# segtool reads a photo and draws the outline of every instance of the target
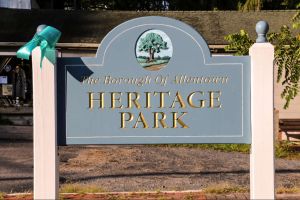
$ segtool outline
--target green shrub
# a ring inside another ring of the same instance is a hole
[[[251,145],[247,144],[170,144],[168,145],[160,145],[158,146],[175,147],[198,148],[203,149],[208,149],[221,151],[226,152],[233,152],[250,153]],[[294,150],[295,146],[292,142],[286,141],[275,142],[275,154],[276,158],[300,159],[300,153]]]
[[[74,184],[68,183],[70,184],[63,184],[60,189],[60,193],[78,193],[82,194],[87,193],[99,193],[106,192],[103,189],[96,185],[90,184],[80,184],[76,183]]]
[[[281,82],[284,87],[281,96],[285,101],[284,109],[288,108],[290,101],[294,99],[298,94],[299,90],[300,74],[300,41],[299,37],[293,36],[288,26],[282,26],[279,33],[271,33],[268,35],[268,39],[275,47],[275,62],[278,67],[277,82]],[[249,54],[249,49],[254,42],[249,37],[248,33],[241,29],[240,33],[236,33],[228,35],[224,37],[229,43],[225,48],[226,51],[231,51],[235,52],[235,55],[245,55]]]

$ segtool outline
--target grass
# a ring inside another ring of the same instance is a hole
[[[137,58],[138,62],[144,67],[148,67],[154,65],[164,64],[169,62],[169,59],[157,59],[151,62],[148,62],[147,59],[139,58]]]
[[[163,145],[161,146],[172,147],[180,147],[193,148],[208,149],[217,150],[225,152],[233,152],[250,153],[251,145],[247,144],[171,144],[169,145]],[[299,150],[300,148],[298,144],[298,150],[296,150],[297,146],[293,142],[285,141],[275,142],[275,154],[276,158],[298,159],[300,159],[300,152]]]
[[[168,60],[157,60],[154,62],[144,63],[140,63],[144,68],[149,67],[154,65],[167,64],[168,62]]]
[[[115,194],[106,193],[103,197],[108,200],[121,200],[140,199],[153,199],[162,200],[173,199],[173,197],[169,199],[169,195],[164,193],[159,190],[158,190],[154,193],[147,191],[140,192],[120,193],[113,193]],[[83,194],[77,193],[80,194],[76,196],[76,199],[81,199],[79,198],[86,199],[91,198],[97,196],[91,196],[94,194],[86,194],[91,192],[86,192],[86,190],[85,189]],[[194,200],[198,199],[197,195],[188,193],[182,197],[182,200]],[[65,194],[60,193],[59,200],[70,199],[70,196],[70,195],[74,195],[73,194],[69,194],[63,193]],[[70,193],[74,193],[74,190],[66,190]],[[91,186],[87,184],[83,187]],[[69,185],[77,185],[75,184],[66,184]],[[86,195],[92,195],[90,196],[84,196]],[[73,199],[74,196],[71,197]]]
[[[229,183],[220,183],[222,184],[211,185],[204,189],[203,190],[204,193],[217,194],[223,194],[240,193],[249,193],[249,189],[247,188],[234,185],[230,185]],[[276,188],[276,194],[295,194],[300,193],[300,188],[298,187],[293,187],[289,188],[283,187],[278,187],[280,188]]]
[[[280,141],[282,142],[277,142],[275,145],[275,152],[276,158],[280,158],[295,159],[300,159],[300,149],[299,145],[295,145],[295,143],[287,141]],[[298,151],[297,149],[298,147]]]
[[[228,183],[220,183],[222,184],[217,184],[210,186],[209,186],[203,190],[204,193],[217,194],[241,193],[247,193],[250,191],[247,188],[233,185],[231,185]]]
[[[76,193],[82,195],[89,193],[101,193],[105,191],[94,185],[86,184],[87,185],[82,185],[75,183],[77,184],[66,184],[60,189],[59,200],[69,199],[68,194],[60,194],[63,193]],[[249,189],[247,187],[243,187],[235,185],[232,185],[226,182],[223,183],[211,185],[207,187],[202,190],[205,194],[226,194],[245,193],[249,193]],[[295,194],[300,193],[300,187],[290,187],[288,188],[284,187],[280,187],[276,189],[276,194]],[[136,193],[134,192],[128,195],[123,195],[121,194],[117,195],[107,194],[106,197],[107,200],[129,200],[132,198],[131,194],[136,198]],[[161,200],[170,199],[158,190],[157,189],[155,199]],[[183,200],[193,200],[198,198],[192,194],[186,194],[183,198]],[[25,199],[32,198],[32,196],[26,195],[18,195],[13,199]],[[150,195],[145,193],[145,194],[142,193],[138,195],[142,199],[146,198]],[[5,193],[0,192],[0,200],[4,200]],[[77,196],[77,198],[82,198],[84,197]]]
[[[161,146],[172,147],[181,147],[192,148],[209,149],[222,151],[227,152],[237,152],[248,153],[250,152],[250,148],[251,146],[247,144],[171,144],[169,145],[163,145]]]
[[[276,193],[279,194],[284,194],[288,193],[286,194],[291,194],[300,193],[300,188],[296,187],[287,188],[285,187],[280,187],[276,189]]]
[[[191,194],[189,194],[185,196],[184,199],[185,200],[195,200],[196,198]]]
[[[5,193],[1,192],[0,193],[0,200],[4,200]]]
[[[205,149],[209,149],[218,150],[226,152],[236,152],[249,153],[250,151],[251,146],[247,144],[204,144],[200,145],[200,148]]]
[[[72,184],[68,183],[70,184],[65,184],[61,186],[60,191],[60,193],[77,193],[81,194],[90,193],[100,193],[105,192],[105,190],[96,185],[90,184],[77,184],[79,183]]]
[[[248,192],[248,189],[236,186],[232,186],[227,183],[224,183],[215,185],[211,186],[206,187],[208,188],[203,189],[204,193],[216,194],[220,194],[237,193],[243,193]]]
[[[146,63],[147,61],[147,59],[145,58],[137,58],[137,61],[140,63]]]

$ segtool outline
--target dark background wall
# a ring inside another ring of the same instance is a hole
[[[297,11],[263,11],[257,12],[251,11],[247,12],[231,11],[166,11],[162,12],[158,11],[145,11],[141,12],[133,11],[75,11],[53,10],[22,10],[0,9],[0,42],[26,42],[30,40],[34,34],[37,26],[41,24],[45,24],[53,26],[62,31],[62,35],[60,43],[100,43],[103,37],[116,26],[121,23],[133,18],[145,16],[164,16],[174,18],[182,21],[190,25],[203,35],[209,44],[226,44],[224,36],[231,33],[237,32],[241,29],[247,30],[254,39],[255,36],[255,25],[260,20],[265,20],[269,22],[270,26],[270,31],[278,31],[283,24],[290,25],[292,17]]]

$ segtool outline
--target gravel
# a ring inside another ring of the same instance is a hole
[[[118,145],[80,146],[73,146],[59,147],[60,163],[60,184],[71,183],[91,184],[97,185],[105,191],[140,191],[185,190],[196,190],[218,184],[229,184],[234,186],[245,187],[249,188],[249,155],[243,153],[231,152],[231,153],[212,150],[205,150],[197,148],[173,147],[167,147],[151,145]],[[33,190],[33,162],[32,153],[33,147],[31,142],[0,140],[0,191],[8,193],[17,192],[28,192]],[[276,187],[300,187],[300,164],[299,160],[276,159]]]

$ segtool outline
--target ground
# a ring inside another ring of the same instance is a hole
[[[183,190],[197,190],[206,188],[213,185],[227,184],[241,188],[249,188],[249,154],[233,152],[225,152],[183,147],[171,147],[148,145],[136,145],[132,146],[122,145],[104,145],[100,146],[75,146],[59,147],[60,161],[60,186],[70,183],[75,183],[96,185],[103,191],[111,192],[122,191],[152,191]],[[0,159],[1,163],[0,168],[0,191],[5,193],[20,192],[28,192],[32,191],[33,164],[32,153],[32,141],[18,141],[0,140]],[[276,188],[283,187],[287,188],[300,187],[300,164],[299,160],[276,159]]]

